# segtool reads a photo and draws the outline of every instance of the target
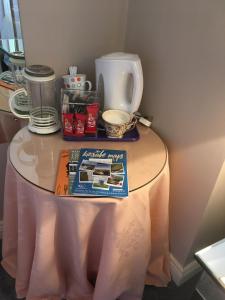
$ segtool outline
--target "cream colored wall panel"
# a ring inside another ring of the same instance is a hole
[[[20,8],[21,20],[24,42],[26,60],[28,64],[47,64],[54,68],[57,74],[60,75],[65,73],[69,65],[74,64],[78,65],[79,69],[78,72],[87,73],[89,79],[94,80],[94,59],[103,54],[110,52],[123,50],[124,44],[128,0],[94,0],[90,1],[86,0],[67,0],[63,1],[59,0],[19,0]]]
[[[126,51],[138,53],[142,61],[144,76],[144,92],[141,109],[146,114],[153,117],[153,127],[166,141],[169,151],[171,175],[170,223],[171,245],[171,251],[173,255],[179,262],[183,266],[192,260],[194,248],[198,248],[202,242],[211,242],[224,233],[224,217],[220,216],[211,232],[204,231],[204,236],[199,237],[198,233],[203,215],[215,186],[225,158],[225,37],[224,33],[225,23],[225,2],[221,0],[201,0],[197,1],[177,0],[166,1],[162,0],[130,0],[129,4],[126,43]],[[209,222],[209,218],[204,221],[205,226]],[[217,195],[214,194],[214,199],[218,199]]]

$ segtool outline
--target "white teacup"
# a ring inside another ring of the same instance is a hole
[[[102,115],[102,119],[103,119],[106,131],[107,136],[110,138],[122,138],[125,133],[130,130],[133,129],[136,124],[137,121],[134,115],[121,110],[106,110]]]
[[[62,77],[64,81],[64,88],[68,89],[85,90],[91,90],[92,86],[91,82],[86,80],[86,74],[77,74],[75,75],[66,75],[62,76]]]

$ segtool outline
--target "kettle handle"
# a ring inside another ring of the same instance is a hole
[[[127,110],[130,112],[134,112],[138,110],[141,101],[143,90],[143,75],[142,68],[140,60],[133,62],[131,62],[131,73],[133,76],[133,82],[134,86],[133,89],[133,93],[131,103],[127,103]]]
[[[28,112],[29,110],[28,101],[28,97],[27,99],[27,103],[26,101],[24,106],[24,103],[22,108],[22,106],[19,106],[16,102],[16,96],[23,93],[27,97],[27,91],[23,88],[21,88],[11,93],[9,99],[9,106],[12,113],[19,118],[23,118],[25,119],[30,117],[29,114],[30,113],[22,114],[17,113],[16,109],[17,108],[18,108],[17,110],[19,110]],[[21,109],[23,108],[23,110]]]

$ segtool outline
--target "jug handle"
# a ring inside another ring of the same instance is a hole
[[[128,111],[130,112],[134,112],[138,110],[141,101],[143,90],[143,76],[142,67],[140,61],[136,62],[132,62],[131,67],[131,73],[133,77],[134,86],[133,89],[133,93],[131,103],[128,103]]]
[[[27,96],[27,91],[23,88],[19,89],[18,89],[10,94],[9,101],[9,106],[12,113],[19,118],[25,118],[23,119],[29,118],[29,114],[19,114],[15,111],[14,106],[15,108],[15,97],[20,94],[23,93]]]

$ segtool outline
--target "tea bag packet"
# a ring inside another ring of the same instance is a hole
[[[78,113],[73,114],[75,115],[75,121],[74,125],[75,125],[74,135],[77,136],[84,136],[85,132],[85,127],[86,115],[84,114]]]
[[[63,113],[63,128],[64,134],[69,135],[73,135],[73,114],[69,113]]]
[[[85,133],[94,134],[98,133],[97,132],[97,120],[98,118],[99,104],[97,103],[91,105],[87,105],[86,109],[87,113],[87,117],[85,127]]]

